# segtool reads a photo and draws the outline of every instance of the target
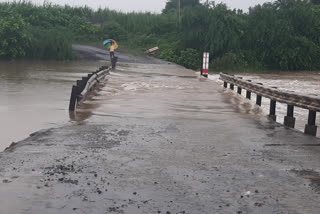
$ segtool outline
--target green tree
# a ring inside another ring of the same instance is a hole
[[[60,28],[53,28],[49,29],[40,27],[31,27],[30,30],[32,36],[31,41],[32,46],[27,49],[27,53],[26,57],[32,59],[53,60],[51,59],[58,60],[70,60],[75,58],[75,54],[73,53],[71,43],[72,45],[72,35],[68,29],[62,27]]]
[[[25,57],[30,58],[53,59],[68,59],[73,58],[71,44],[75,42],[100,42],[104,39],[112,38],[127,46],[143,50],[159,45],[158,57],[181,64],[190,68],[195,68],[204,51],[210,51],[211,61],[215,68],[224,69],[238,69],[263,68],[275,70],[313,70],[320,69],[319,61],[320,53],[320,13],[319,0],[279,0],[250,8],[248,13],[244,13],[240,10],[231,10],[224,4],[217,4],[213,1],[201,4],[199,0],[168,0],[162,14],[142,13],[124,13],[102,8],[95,11],[87,7],[80,7],[60,6],[49,4],[37,6],[29,2],[0,3],[0,58],[12,59]],[[180,21],[177,26],[178,2],[181,2]]]
[[[102,30],[103,38],[106,39],[114,39],[120,41],[127,39],[128,34],[122,26],[116,22],[113,21],[113,22],[106,23],[106,24],[102,26]]]
[[[315,5],[320,5],[320,0],[311,0],[311,2]]]
[[[240,46],[240,39],[244,32],[244,27],[243,18],[235,12],[228,10],[226,5],[222,4],[218,4],[211,8],[200,6],[195,9],[186,9],[183,15],[181,27],[182,29],[182,35],[181,37],[186,47],[196,49],[201,52],[205,51],[209,51],[212,57],[219,57],[228,52],[232,50],[237,50]]]
[[[165,7],[162,12],[165,13],[167,13],[173,10],[177,10],[179,6],[179,1],[180,3],[180,8],[182,9],[188,7],[195,7],[200,5],[200,1],[198,0],[168,0]]]
[[[26,55],[26,50],[30,44],[30,36],[27,31],[27,25],[19,14],[9,14],[0,19],[0,58],[13,59],[23,57]]]
[[[195,70],[200,68],[201,66],[201,57],[198,51],[194,49],[188,48],[189,49],[183,50],[181,51],[177,62],[182,65],[186,67],[187,68],[193,69]]]

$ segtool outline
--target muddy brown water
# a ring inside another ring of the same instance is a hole
[[[24,139],[31,133],[42,129],[54,127],[69,122],[68,104],[72,85],[78,79],[85,75],[89,72],[94,71],[99,67],[100,62],[94,61],[55,62],[26,61],[14,61],[10,62],[0,62],[0,152],[12,143]]]
[[[176,117],[188,117],[191,113],[200,115],[199,119],[205,119],[207,113],[214,112],[215,104],[210,102],[210,98],[206,103],[201,94],[208,96],[209,91],[205,91],[196,85],[194,79],[199,77],[191,70],[188,75],[179,73],[179,68],[169,64],[156,64],[120,63],[117,70],[111,74],[105,82],[105,86],[98,92],[89,98],[78,110],[76,115],[70,119],[68,109],[71,87],[75,81],[89,72],[95,71],[100,66],[106,63],[102,61],[88,61],[84,60],[71,62],[32,62],[28,61],[0,62],[0,146],[1,151],[14,142],[24,139],[31,133],[42,129],[54,127],[77,120],[92,122],[104,120],[108,117],[160,117],[166,117],[168,110],[175,112]],[[274,86],[303,93],[309,93],[320,94],[320,73],[284,73],[278,74],[248,75],[244,77],[256,81],[262,82],[267,85]],[[236,96],[233,100],[234,110],[245,115],[259,117],[268,113],[269,100],[264,99],[262,109],[257,108],[254,104],[237,96],[231,92],[225,91],[226,96]],[[296,109],[297,129],[302,130],[307,119],[308,110]],[[277,104],[277,122],[282,123],[286,110],[286,105]],[[169,92],[173,90],[181,91],[185,101],[183,104],[174,102],[175,98]],[[212,84],[221,83],[216,75],[211,75]],[[202,109],[193,104],[198,98],[204,104]],[[316,123],[320,124],[319,115]],[[166,109],[169,102],[170,109]],[[221,110],[221,113],[229,113]],[[190,97],[195,98],[192,102]]]

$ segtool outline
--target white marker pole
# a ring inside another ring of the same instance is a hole
[[[204,52],[203,57],[203,67],[202,74],[204,77],[208,77],[209,67],[209,54],[208,52]]]

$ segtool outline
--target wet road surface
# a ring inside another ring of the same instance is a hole
[[[118,69],[106,79],[103,87],[86,101],[77,112],[72,123],[61,127],[38,132],[8,149],[0,155],[0,213],[48,214],[81,213],[193,213],[318,213],[320,209],[320,140],[303,134],[267,120],[261,109],[247,102],[242,102],[241,98],[212,81],[206,80],[198,76],[192,71],[163,62],[162,64],[150,62],[140,63],[124,62],[119,64]]]

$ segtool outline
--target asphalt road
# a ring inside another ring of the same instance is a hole
[[[132,63],[134,59],[119,65],[119,70],[105,82],[106,87],[90,101],[103,100],[99,105],[90,110],[92,115],[74,122],[68,126],[40,131],[0,153],[0,214],[21,214],[119,213],[140,214],[163,213],[168,214],[179,213],[260,213],[316,214],[320,212],[320,140],[267,120],[258,107],[242,100],[236,94],[224,90],[220,85],[197,76],[194,72],[157,60],[156,64],[141,57],[144,65]],[[119,95],[106,96],[112,85]],[[132,88],[138,81],[140,88]]]

